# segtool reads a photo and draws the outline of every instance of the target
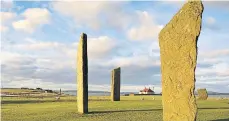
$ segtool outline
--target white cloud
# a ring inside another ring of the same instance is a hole
[[[57,42],[47,42],[37,41],[36,43],[32,43],[20,44],[15,45],[14,47],[18,48],[16,49],[24,50],[39,51],[48,49],[52,49],[60,47],[62,44]]]
[[[1,9],[5,10],[8,11],[6,10],[11,10],[12,7],[13,9],[14,2],[13,4],[13,0],[1,0]]]
[[[1,16],[0,23],[1,23],[0,28],[0,32],[4,32],[8,31],[9,27],[7,24],[11,22],[11,20],[15,18],[16,16],[16,14],[11,12],[1,12],[0,15]]]
[[[2,51],[4,52],[2,55],[3,60],[1,61],[4,61],[9,58],[10,60],[7,61],[13,60],[22,56],[22,55],[18,53],[25,51],[27,54],[31,54],[31,52],[34,57],[35,55],[36,60],[43,59],[49,60],[51,61],[37,61],[38,63],[42,62],[43,64],[47,63],[51,65],[55,63],[58,59],[59,61],[55,64],[60,65],[64,65],[59,63],[63,58],[67,58],[70,60],[65,62],[69,62],[72,63],[70,64],[75,66],[75,64],[72,64],[76,58],[77,54],[77,52],[78,42],[71,43],[67,44],[58,42],[48,41],[42,41],[29,38],[27,38],[23,41],[9,46],[17,53],[12,53],[9,51]],[[93,60],[95,59],[99,59],[97,60],[99,61],[103,60],[103,57],[107,57],[117,45],[115,40],[107,36],[98,36],[100,37],[88,38],[88,55],[91,61],[92,59],[93,63],[98,62]],[[53,60],[51,59],[58,58],[57,60]]]
[[[4,32],[8,31],[9,28],[5,26],[2,26],[1,24],[0,28],[0,32]]]
[[[215,18],[211,17],[208,17],[206,21],[207,23],[207,24],[211,25],[215,24],[216,21]]]
[[[54,82],[51,82],[47,80],[35,79],[30,78],[17,77],[14,81],[10,79],[3,79],[8,81],[1,82],[3,83],[2,86],[5,87],[17,88],[24,87],[35,88],[40,87],[44,89],[52,89],[57,90],[61,88],[63,90],[67,90],[76,89],[76,84],[67,83],[63,84],[58,84]],[[18,81],[15,81],[16,80]]]
[[[229,76],[201,76],[196,79],[201,82],[201,81],[205,81],[203,82],[208,81],[213,82],[211,81],[218,82],[220,79],[220,81],[224,81],[229,79]],[[228,81],[228,83],[229,83],[229,82]]]
[[[8,21],[16,16],[16,14],[11,12],[1,12],[1,23],[4,23]]]
[[[203,76],[209,75],[213,75],[213,74],[217,76],[228,76],[229,74],[229,64],[224,62],[220,62],[222,63],[217,63],[212,66],[205,68],[200,68],[202,67],[197,68],[196,73],[196,75]]]
[[[227,1],[203,1],[203,3],[205,7],[209,7],[217,9],[223,9],[229,11],[228,5],[229,7],[229,2]]]
[[[143,67],[156,66],[160,66],[160,61],[155,59],[153,59],[146,55],[132,55],[134,56],[124,57],[118,57],[114,58],[109,61],[102,63],[102,64],[107,66],[122,67],[134,66]]]
[[[151,48],[152,50],[150,51],[155,50],[160,50],[159,46],[159,42],[157,41],[153,41],[151,44]]]
[[[229,49],[222,49],[218,50],[214,50],[210,52],[202,52],[198,55],[201,57],[212,58],[223,56],[224,56],[224,57],[229,55]]]
[[[222,86],[225,86],[229,84],[229,82],[228,81],[220,81],[218,80],[218,81],[201,81],[201,82],[196,82],[197,84],[203,84],[209,86],[209,85],[213,85],[216,86],[217,85],[217,86],[221,86],[222,87]],[[206,88],[206,86],[202,86],[203,87]],[[214,90],[211,90],[211,91],[214,91]],[[216,79],[217,80],[217,79]],[[207,88],[208,89],[208,88]],[[219,88],[218,89],[219,89]],[[227,90],[227,89],[226,89]]]
[[[127,35],[130,40],[137,40],[137,41],[152,40],[157,39],[158,34],[163,27],[164,26],[156,24],[152,16],[150,16],[148,12],[144,11],[137,11],[138,17],[138,18],[140,22],[139,26],[137,26],[133,27],[128,30]]]
[[[20,78],[24,78],[27,80],[31,80],[38,79],[45,82],[58,82],[64,80],[68,81],[69,82],[71,78],[69,77],[74,77],[75,64],[75,60],[70,59],[60,54],[57,56],[52,56],[49,54],[45,55],[33,54],[24,54],[13,52],[4,52],[4,50],[1,54],[2,64],[1,66],[2,74],[5,77],[1,80],[6,80],[20,81],[19,76]],[[59,76],[57,79],[54,77]]]
[[[88,55],[90,58],[94,58],[103,57],[105,56],[114,49],[116,45],[116,41],[106,36],[101,36],[97,38],[88,38]]]
[[[104,6],[103,2],[97,2],[93,3],[87,2],[77,2],[65,1],[62,1],[58,2],[53,2],[53,6],[54,10],[64,15],[71,17],[80,25],[80,24],[84,24],[93,28],[97,28],[99,27],[99,23],[97,17],[99,14],[101,10],[102,12]]]
[[[211,16],[209,18],[208,16],[204,22],[206,22],[206,27],[211,30],[216,30],[220,29],[219,25],[217,23],[215,18]]]
[[[219,64],[215,64],[213,68],[214,68],[214,69],[217,74],[217,75],[224,76],[229,76],[229,64],[227,63],[217,63]]]
[[[78,26],[82,27],[86,26],[89,27],[93,29],[99,29],[101,26],[110,27],[124,28],[129,21],[130,20],[131,20],[128,15],[129,14],[126,14],[122,8],[122,5],[126,2],[119,2],[111,1],[113,2],[99,1],[101,2],[95,1],[90,1],[92,2],[86,1],[54,1],[52,5],[54,10],[66,16],[73,18]]]
[[[68,44],[60,43],[59,42],[43,41],[35,40],[30,38],[26,38],[24,42],[25,43],[23,43],[12,45],[15,49],[29,51],[34,52],[40,51],[45,51],[47,52],[51,50],[55,51],[55,53],[64,54],[72,58],[75,58],[76,56],[78,44],[78,42],[76,42]],[[107,36],[98,36],[100,37],[88,38],[88,57],[89,55],[90,59],[94,59],[104,57],[108,55],[117,45],[116,41],[113,39]]]
[[[6,63],[8,61],[15,60],[13,59],[18,58],[22,56],[22,55],[17,53],[7,52],[2,51],[1,54],[0,58],[1,56],[1,63]]]
[[[14,28],[14,29],[19,30],[21,30],[29,33],[33,33],[36,28],[43,25],[43,24],[47,24],[50,23],[50,11],[49,13],[48,9],[44,8],[43,9],[41,8],[29,8],[27,9],[20,15],[25,18],[24,19],[13,22],[12,24]]]
[[[198,57],[198,64],[211,64],[212,65],[218,63],[223,62],[223,59],[221,58],[203,58],[199,57],[201,58]]]

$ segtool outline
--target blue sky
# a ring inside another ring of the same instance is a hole
[[[19,1],[1,1],[1,72],[1,83],[3,87],[40,87],[52,89],[76,89],[76,53],[79,37],[82,32],[87,33],[88,37],[89,79],[89,90],[101,90],[110,91],[110,78],[112,69],[120,66],[122,71],[121,82],[121,91],[138,91],[145,87],[155,87],[156,92],[161,92],[160,57],[158,42],[158,34],[163,27],[182,6],[186,2],[180,1],[149,1],[145,2],[137,1],[100,2],[58,1],[29,1],[25,2]],[[222,2],[204,1],[204,11],[202,21],[202,30],[198,42],[198,62],[196,72],[196,88],[206,88],[211,91],[228,92],[229,88],[229,24],[229,1]]]

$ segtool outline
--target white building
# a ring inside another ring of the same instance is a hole
[[[146,87],[142,90],[140,90],[139,94],[154,94],[154,91],[149,88],[146,88]]]

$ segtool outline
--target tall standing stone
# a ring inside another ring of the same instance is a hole
[[[192,121],[196,120],[197,109],[194,92],[195,86],[195,72],[197,56],[197,42],[201,29],[201,22],[202,18],[203,6],[201,1],[188,1],[179,11],[172,19],[161,31],[159,35],[159,40],[161,59],[162,86],[162,90],[163,116],[163,121]]]
[[[78,112],[81,113],[87,113],[88,111],[88,65],[87,48],[87,35],[83,33],[82,34],[79,41],[77,57],[77,100]]]
[[[120,82],[121,78],[120,80],[121,72],[121,71],[120,67],[117,68],[112,70],[112,72],[111,79],[112,77],[111,82],[111,100],[114,101],[120,101]]]

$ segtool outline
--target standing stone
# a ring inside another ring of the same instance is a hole
[[[207,100],[208,96],[208,94],[206,88],[202,89],[199,89],[197,90],[198,94],[198,99],[203,100]]]
[[[79,41],[77,57],[77,100],[78,112],[81,113],[87,113],[88,111],[88,65],[87,48],[87,35],[83,33],[82,34]]]
[[[197,109],[194,92],[195,86],[195,72],[197,56],[197,42],[201,29],[201,22],[202,18],[203,6],[201,1],[188,1],[172,19],[161,31],[159,35],[159,40],[161,59],[162,86],[162,90],[163,116],[163,121],[195,121],[196,119]]]
[[[119,66],[118,68],[117,68],[113,70],[112,71],[112,77],[111,82],[112,80],[111,85],[111,101],[120,101],[120,80],[121,70]]]

